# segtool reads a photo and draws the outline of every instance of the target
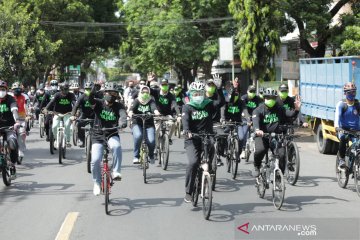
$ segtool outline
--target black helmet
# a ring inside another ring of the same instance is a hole
[[[271,88],[266,88],[264,91],[263,96],[266,97],[276,97],[277,95],[277,91]]]
[[[289,90],[287,85],[285,84],[281,84],[279,87],[279,91],[288,91]]]
[[[69,86],[70,87],[68,82],[64,81],[66,82],[61,83],[60,86],[60,90],[69,90]]]
[[[113,91],[118,92],[117,88],[117,84],[113,82],[106,82],[104,87],[104,91]]]
[[[85,89],[89,89],[93,88],[94,85],[93,82],[86,82],[84,87]]]

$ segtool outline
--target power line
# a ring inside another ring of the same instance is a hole
[[[180,24],[203,23],[216,22],[223,21],[234,20],[233,17],[229,16],[229,17],[208,18],[196,19],[189,19],[175,20],[159,21],[137,22],[128,22],[130,23],[122,22],[106,22],[102,23],[100,22],[76,22],[54,21],[40,21],[40,24],[45,25],[59,26],[78,27],[103,27],[126,26],[136,26],[159,25],[163,25]]]

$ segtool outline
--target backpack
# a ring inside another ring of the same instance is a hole
[[[342,108],[342,113],[343,115],[346,111],[348,107],[348,106],[345,99],[342,100],[342,105],[341,110]],[[358,113],[359,116],[360,110],[360,104],[358,99],[355,99],[354,104],[355,107]]]

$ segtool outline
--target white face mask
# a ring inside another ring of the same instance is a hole
[[[196,96],[192,97],[193,102],[196,104],[201,104],[203,102],[204,98],[204,96]]]
[[[0,91],[0,98],[4,98],[6,96],[7,92],[5,91]]]

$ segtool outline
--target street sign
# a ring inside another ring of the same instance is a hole
[[[70,65],[69,68],[69,72],[70,76],[80,76],[81,70],[80,65],[73,66],[75,65]]]
[[[229,37],[231,38],[219,38],[219,60],[226,61],[233,61],[233,38]]]

